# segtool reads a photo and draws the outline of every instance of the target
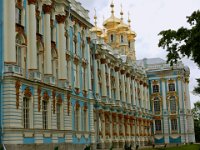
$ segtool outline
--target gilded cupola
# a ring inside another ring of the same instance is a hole
[[[111,16],[107,19],[104,21],[103,26],[108,29],[113,28],[115,28],[119,23],[120,25],[120,19],[116,17],[115,18],[114,11],[114,5],[113,0],[110,6],[111,8]]]

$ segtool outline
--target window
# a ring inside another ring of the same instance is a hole
[[[86,69],[84,68],[82,68],[82,78],[83,82],[82,80],[83,85],[83,89],[86,90]]]
[[[161,120],[155,120],[155,130],[157,131],[161,131],[162,127],[161,129]]]
[[[51,41],[55,41],[53,40],[54,38],[54,26],[51,26]],[[67,45],[66,48],[68,48]],[[67,37],[66,39],[68,39]]]
[[[66,49],[68,52],[69,48],[69,41],[68,32],[66,30]]]
[[[153,85],[153,93],[155,93],[159,92],[159,85]]]
[[[17,35],[16,38],[16,63],[18,66],[22,66],[22,61],[21,63],[22,59],[22,48],[23,44],[22,46],[23,40],[21,36],[22,35]]]
[[[82,58],[85,58],[85,46],[86,45],[82,44]]]
[[[112,43],[114,41],[114,37],[112,33],[110,38],[112,39],[110,39]]]
[[[176,112],[176,100],[174,96],[170,97],[170,111],[173,112],[171,113]]]
[[[16,7],[15,10],[15,21],[16,23],[21,25],[22,23],[22,10],[21,9]]]
[[[169,91],[175,91],[175,84],[173,83],[171,83],[167,86],[169,87]]]
[[[53,75],[57,80],[58,76],[58,57],[56,49],[52,48],[54,49],[51,49],[52,56],[51,60],[52,66],[52,73]]]
[[[58,102],[57,104],[56,110],[57,120],[57,129],[60,129],[61,119],[60,114],[61,116],[61,106]]]
[[[87,131],[88,130],[88,126],[87,121],[88,123],[88,117],[87,108],[84,108],[84,121],[83,119],[84,123],[83,125],[84,127],[83,126],[84,131]]]
[[[158,97],[157,96],[154,100],[154,112],[156,113],[160,113],[160,101]]]
[[[26,129],[30,127],[30,117],[29,114],[30,116],[29,110],[30,112],[29,103],[29,98],[25,97],[23,99],[23,125],[25,129],[26,127]]]
[[[171,119],[171,130],[177,130],[177,119]]]
[[[122,34],[121,36],[120,40],[121,38],[121,43],[125,42],[124,41],[124,38]]]
[[[37,16],[36,21],[36,32],[39,33],[40,33],[40,20]]]
[[[74,74],[74,87],[78,86],[77,85],[77,65],[73,64]]]
[[[40,73],[44,73],[44,61],[43,58],[44,60],[43,53],[43,47],[41,42],[37,42],[37,67]]]
[[[80,104],[76,104],[75,109],[75,127],[76,131],[79,131],[80,130],[79,125],[80,127],[80,107],[78,105]]]
[[[128,46],[130,49],[131,46],[130,41],[128,41]]]
[[[47,109],[48,105],[48,102],[44,100],[42,102],[42,110],[43,124],[43,129],[47,129],[48,127],[48,107]]]

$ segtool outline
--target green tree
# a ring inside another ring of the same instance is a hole
[[[161,36],[162,36],[159,42],[158,46],[163,48],[167,50],[168,54],[167,55],[167,61],[171,63],[172,64],[177,62],[177,60],[181,59],[181,56],[185,56],[190,57],[191,55],[192,60],[200,66],[200,52],[199,54],[200,48],[200,10],[193,12],[191,16],[187,17],[187,21],[190,25],[190,28],[180,27],[177,31],[169,29],[169,30],[162,31],[158,34]]]
[[[162,37],[160,38],[158,46],[161,47],[167,51],[167,62],[171,65],[172,65],[181,59],[181,58],[186,56],[192,60],[200,67],[200,11],[198,10],[196,11],[195,11],[191,14],[192,15],[187,17],[187,22],[188,22],[190,26],[189,28],[181,27],[179,29],[175,30],[171,30],[171,29],[162,31],[158,34]],[[194,118],[194,122],[195,136],[197,142],[200,142],[200,101],[199,101],[194,104],[194,108],[192,110]],[[196,79],[198,84],[194,89],[194,93],[200,95],[200,78]]]
[[[170,30],[172,29],[162,31],[158,34],[162,37],[160,38],[158,46],[161,47],[167,51],[167,62],[171,64],[169,65],[172,65],[181,59],[181,58],[186,56],[187,57],[191,59],[200,67],[200,12],[199,10],[192,12],[191,16],[186,17],[188,22],[190,26],[189,28],[182,27],[177,30]],[[196,94],[200,94],[200,79],[197,79],[198,85],[199,86],[195,87],[194,91]]]
[[[193,107],[192,111],[194,118],[194,124],[195,136],[196,142],[200,142],[200,135],[199,137],[200,133],[200,101],[199,101],[195,103],[194,104],[194,109]]]

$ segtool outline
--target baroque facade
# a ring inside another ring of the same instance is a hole
[[[142,146],[154,143],[182,143],[195,142],[194,136],[193,121],[191,110],[188,85],[189,81],[189,69],[181,63],[175,65],[173,69],[161,59],[145,59],[136,61],[135,52],[135,41],[136,33],[131,30],[130,24],[131,20],[128,18],[128,24],[124,23],[123,18],[123,11],[120,12],[121,18],[114,17],[114,4],[111,2],[111,14],[110,18],[106,19],[103,24],[104,28],[100,30],[96,22],[97,17],[95,14],[95,26],[90,23],[87,10],[82,7],[80,3],[73,0],[0,0],[0,17],[1,21],[0,28],[0,77],[1,141],[2,145],[8,149],[52,149],[56,148],[63,149],[82,149],[87,145],[92,145],[93,148],[103,149],[112,147],[117,148],[123,148],[125,144],[135,146],[137,145]]]

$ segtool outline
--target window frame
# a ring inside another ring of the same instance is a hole
[[[29,129],[30,127],[30,98],[25,96],[23,98],[23,108],[22,106],[23,112],[23,128],[25,129]],[[26,107],[24,107],[24,105],[26,102]]]
[[[43,100],[42,103],[42,119],[43,129],[48,129],[48,121],[49,123],[48,116],[48,101],[47,100]],[[44,109],[45,108],[47,109]]]

